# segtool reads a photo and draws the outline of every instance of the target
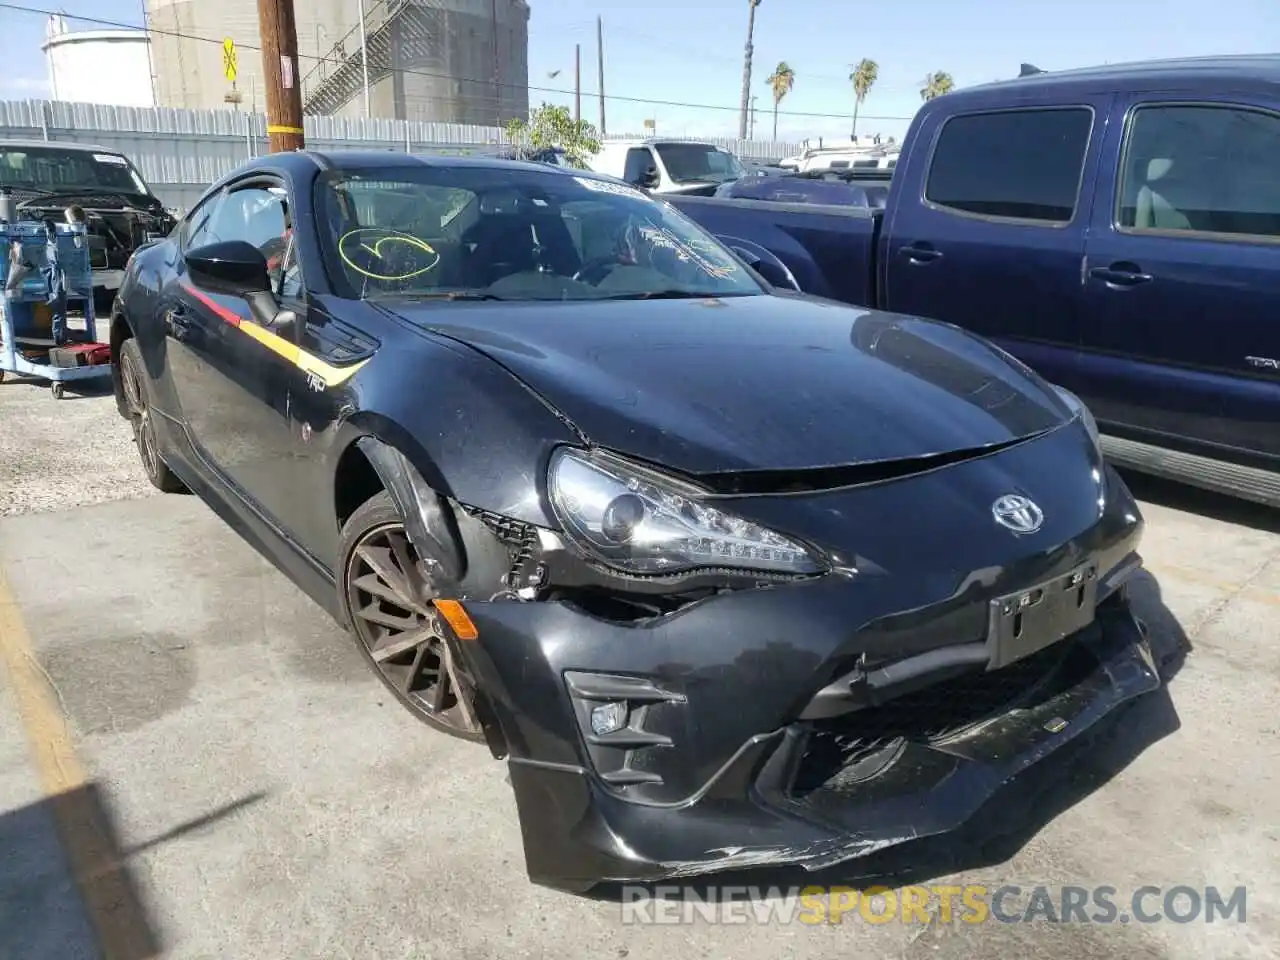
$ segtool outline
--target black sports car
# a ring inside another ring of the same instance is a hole
[[[1103,461],[1088,410],[1003,352],[955,326],[852,308],[773,289],[739,258],[661,201],[613,180],[538,163],[306,151],[261,157],[215,184],[173,235],[135,254],[113,314],[117,399],[156,487],[192,490],[353,633],[371,666],[406,707],[434,728],[482,742],[509,764],[533,880],[566,889],[780,863],[819,867],[961,824],[1001,783],[1160,681],[1125,595],[1144,521],[1123,482]]]

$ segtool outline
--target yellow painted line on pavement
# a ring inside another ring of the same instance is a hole
[[[98,794],[78,756],[57,688],[38,660],[18,606],[0,570],[0,661],[4,662],[39,779],[79,891],[98,938],[98,946],[109,960],[138,960],[159,955],[159,949],[136,894],[123,871],[118,847]]]

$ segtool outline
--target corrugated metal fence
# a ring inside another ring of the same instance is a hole
[[[267,152],[266,116],[238,111],[124,107],[40,100],[0,101],[0,137],[90,143],[124,153],[132,159],[164,203],[173,207],[188,208],[209,183],[251,157]],[[356,118],[306,117],[306,145],[321,150],[355,146],[429,154],[450,153],[461,154],[494,152],[509,142],[500,128],[443,123]],[[746,159],[776,159],[800,152],[798,144],[706,138]]]

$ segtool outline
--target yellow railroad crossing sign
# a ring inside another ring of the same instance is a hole
[[[234,83],[237,77],[237,54],[234,42],[232,38],[228,37],[223,40],[223,53],[224,75],[228,81]]]

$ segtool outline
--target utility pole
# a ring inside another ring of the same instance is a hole
[[[603,40],[602,27],[602,18],[598,15],[597,20],[598,75],[599,105],[599,118],[600,136],[604,136],[606,132],[605,97]]]
[[[304,148],[304,134],[301,95],[298,73],[296,29],[293,0],[257,0],[262,46],[263,68],[266,91],[267,125],[270,152],[285,152]]]
[[[494,126],[502,126],[502,90],[499,43],[499,20],[497,0],[492,0],[491,7],[491,25],[493,56],[493,63],[492,63],[495,105],[494,110]]]
[[[363,75],[364,108],[366,118],[371,117],[370,91],[368,63],[368,52],[366,32],[365,5],[363,0],[359,0],[359,22],[361,41],[361,56]]]
[[[152,101],[152,106],[159,106],[159,100],[157,94],[157,81],[152,50],[153,38],[148,6],[146,0],[141,0],[144,30],[146,40]]]
[[[739,139],[747,139],[748,118],[753,52],[753,40],[755,12],[762,0],[748,0],[749,10],[748,32],[744,52],[743,72],[740,109]]]
[[[580,123],[581,119],[581,84],[580,61],[580,44],[575,44],[575,98],[574,117],[575,123]]]

